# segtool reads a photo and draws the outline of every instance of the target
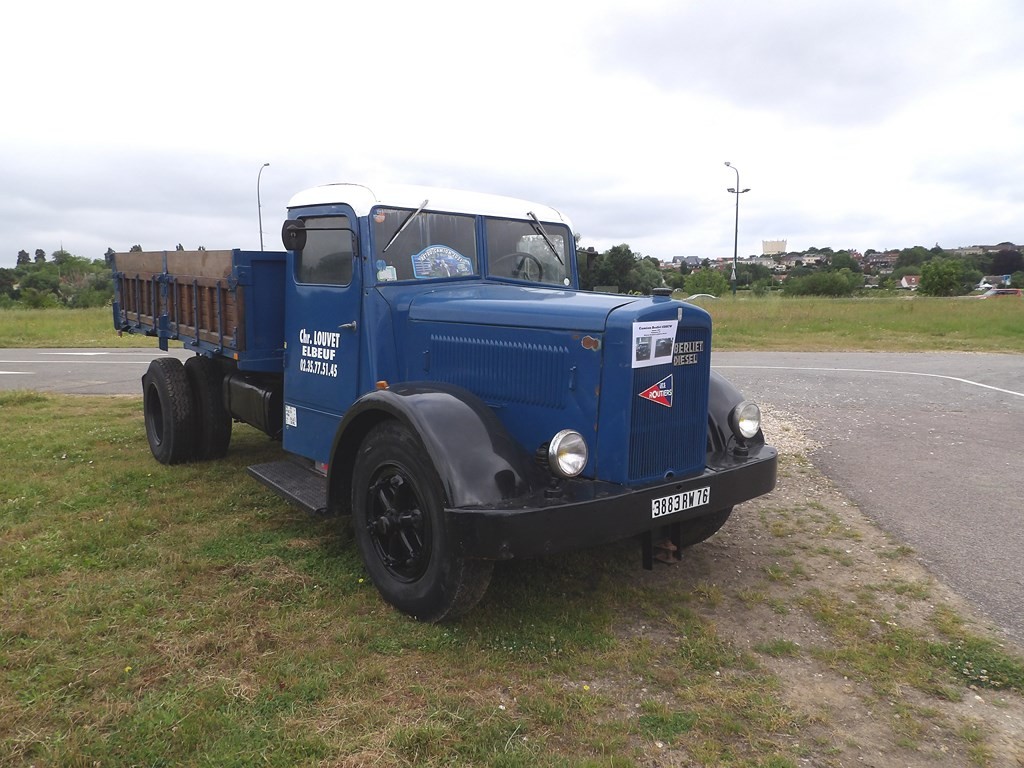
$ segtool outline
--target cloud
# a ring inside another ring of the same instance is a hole
[[[643,9],[625,14],[602,28],[598,44],[594,46],[595,59],[605,71],[627,71],[670,92],[701,92],[732,104],[771,113],[787,113],[805,121],[829,124],[869,123],[883,120],[930,91],[1015,59],[1023,21],[1015,3],[1004,1],[966,3],[955,0],[918,0],[896,3],[885,0],[865,0],[855,3],[823,3],[812,0],[783,0],[770,3],[685,3]]]
[[[109,247],[259,247],[255,183],[262,163],[272,163],[261,176],[263,226],[267,247],[274,247],[286,203],[299,189],[334,181],[389,181],[443,185],[541,200],[566,212],[587,244],[601,249],[623,242],[652,255],[731,256],[734,223],[733,174],[721,164],[731,160],[743,173],[739,253],[757,253],[762,239],[788,238],[791,246],[880,247],[939,239],[945,244],[1023,239],[1018,218],[1024,195],[1017,169],[1024,165],[1024,109],[1015,102],[1024,64],[1018,53],[1024,22],[1015,0],[818,3],[805,1],[699,3],[692,0],[593,0],[584,5],[527,0],[482,13],[479,4],[461,0],[345,5],[315,0],[294,9],[267,2],[177,3],[152,16],[121,0],[98,0],[86,7],[58,0],[55,5],[13,5],[9,22],[20,31],[0,51],[9,117],[0,126],[0,265],[12,265],[18,249],[54,251],[62,245],[78,255],[97,257]]]

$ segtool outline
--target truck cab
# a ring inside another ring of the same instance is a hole
[[[737,504],[772,490],[776,480],[776,453],[763,439],[758,408],[710,368],[712,325],[708,313],[659,289],[650,297],[581,292],[572,222],[555,208],[519,199],[436,188],[390,185],[331,184],[300,192],[291,199],[282,229],[283,253],[225,251],[217,266],[189,264],[187,254],[114,254],[116,327],[181,341],[198,353],[179,372],[167,358],[154,362],[143,381],[147,434],[157,460],[173,463],[223,456],[232,420],[245,421],[282,440],[282,460],[250,468],[251,475],[289,500],[317,513],[349,515],[367,571],[386,600],[410,615],[433,622],[467,612],[484,594],[494,561],[550,554],[633,536],[639,538],[647,568],[658,554],[670,560],[719,529]]]

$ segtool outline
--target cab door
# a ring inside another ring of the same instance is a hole
[[[362,322],[361,309],[362,276],[357,255],[356,218],[348,206],[331,206],[330,214],[302,217],[305,241],[301,250],[289,251],[289,270],[285,292],[285,328],[286,332],[283,447],[288,451],[320,462],[327,462],[335,432],[342,415],[358,396]]]

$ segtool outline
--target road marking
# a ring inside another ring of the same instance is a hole
[[[11,375],[32,375],[32,372],[16,371],[0,371],[0,375],[6,374]]]
[[[882,374],[890,374],[927,377],[942,379],[961,383],[1010,395],[1024,398],[1024,393],[993,386],[958,377],[938,374],[919,372],[867,369],[812,367],[780,366],[730,365],[714,366],[715,369],[719,368],[773,370],[778,370],[838,372],[848,372]]]
[[[111,365],[131,365],[136,366],[148,364],[149,359],[134,361],[118,361],[68,360],[23,360],[0,360],[0,364],[29,365],[70,365],[77,364],[100,365],[108,366]]]
[[[41,355],[58,355],[81,356],[100,356],[110,354],[112,354],[107,352],[40,352]]]

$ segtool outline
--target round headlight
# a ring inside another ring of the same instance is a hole
[[[730,414],[730,427],[737,436],[743,439],[749,439],[754,437],[760,429],[761,415],[759,407],[754,403],[747,400],[737,405]]]
[[[583,471],[588,459],[588,450],[583,435],[573,430],[566,429],[559,432],[551,439],[548,449],[548,460],[550,468],[558,475],[568,478],[577,476]]]

